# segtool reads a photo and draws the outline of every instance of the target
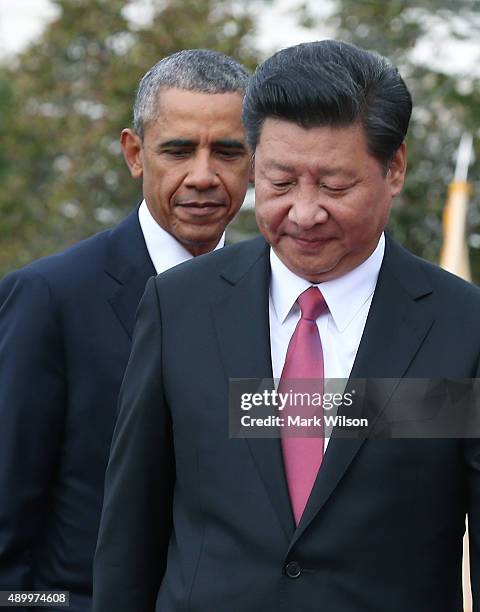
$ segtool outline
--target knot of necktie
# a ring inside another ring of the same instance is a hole
[[[301,294],[298,298],[297,302],[301,310],[301,318],[304,319],[314,321],[324,312],[328,309],[328,307],[323,296],[317,287],[312,286]]]

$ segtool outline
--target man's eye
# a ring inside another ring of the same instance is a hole
[[[283,190],[287,189],[291,187],[295,184],[293,181],[281,181],[277,182],[273,182],[272,184],[274,188],[279,190]]]
[[[341,194],[345,192],[349,189],[350,189],[351,185],[339,186],[333,186],[325,184],[321,184],[320,187],[326,191],[331,193],[334,194]]]
[[[217,155],[225,159],[236,159],[241,156],[243,152],[238,150],[226,149],[225,150],[221,149],[217,151]]]
[[[191,153],[191,151],[186,149],[171,149],[169,150],[164,150],[165,154],[176,159],[179,159],[188,157]]]

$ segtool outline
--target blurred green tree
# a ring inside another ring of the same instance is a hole
[[[183,48],[205,47],[225,52],[253,69],[258,61],[253,38],[255,14],[247,2],[238,5],[225,0],[152,0],[143,4],[150,17],[143,22],[129,18],[132,6],[127,0],[53,0],[58,8],[58,17],[45,29],[44,33],[9,65],[3,67],[0,79],[0,275],[35,258],[55,251],[116,222],[141,198],[140,184],[132,180],[122,159],[118,139],[121,129],[131,124],[131,113],[136,85],[147,69],[162,57]]]
[[[13,91],[6,71],[0,69],[0,142],[4,141],[7,132],[8,132],[13,111]],[[0,180],[4,179],[11,168],[5,147],[0,147]]]
[[[255,40],[255,11],[259,4],[249,0],[242,4],[227,0],[142,0],[150,15],[143,25],[128,18],[132,5],[126,0],[54,0],[59,10],[58,18],[47,27],[43,35],[9,66],[3,66],[0,77],[0,274],[42,255],[54,251],[119,220],[140,197],[140,184],[132,181],[121,157],[118,138],[121,129],[131,123],[131,109],[135,88],[141,75],[158,59],[181,48],[208,47],[226,52],[253,69],[259,58]],[[456,149],[464,129],[480,136],[480,82],[472,73],[452,74],[432,62],[432,56],[421,63],[413,53],[432,32],[440,32],[443,40],[480,40],[480,0],[457,0],[453,9],[449,0],[391,0],[382,3],[372,0],[331,0],[332,14],[327,23],[334,36],[383,53],[397,63],[413,94],[414,110],[408,142],[409,171],[403,195],[395,201],[390,228],[403,244],[424,257],[437,262],[442,238],[441,214],[454,169]],[[476,161],[470,169],[469,178],[474,184],[469,217],[469,240],[474,279],[480,282],[480,190],[478,144]],[[255,232],[255,224],[250,210],[238,216],[231,233],[235,239]],[[319,22],[315,0],[307,0],[301,10],[296,9],[298,20],[314,29]],[[320,25],[326,26],[323,13]]]

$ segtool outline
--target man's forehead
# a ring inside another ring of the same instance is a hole
[[[310,134],[322,134],[347,135],[366,142],[367,135],[365,128],[360,121],[349,123],[332,124],[326,123],[313,123],[310,125],[303,125],[293,120],[277,116],[267,116],[262,123],[258,137],[258,142],[260,145],[265,138],[272,139],[283,139],[285,136],[297,139],[301,139]]]
[[[260,132],[255,154],[256,163],[265,171],[274,170],[289,172],[293,172],[304,166],[310,169],[316,169],[326,175],[348,174],[354,171],[356,166],[364,160],[366,156],[370,157],[363,127],[355,123],[347,126],[332,126],[326,125],[314,126],[306,128],[293,122],[275,118],[268,118],[264,123]]]
[[[348,163],[336,164],[328,164],[320,156],[315,158],[309,157],[307,160],[289,159],[287,154],[285,161],[276,160],[275,157],[269,157],[256,164],[257,169],[260,165],[260,170],[267,173],[272,172],[278,172],[290,175],[301,173],[304,171],[326,177],[343,177],[347,178],[356,176],[356,170],[349,167]]]
[[[261,169],[264,172],[277,172],[291,174],[295,174],[304,170],[319,173],[325,176],[336,176],[341,175],[345,177],[356,174],[356,169],[352,165],[349,158],[336,159],[332,159],[320,154],[315,155],[301,154],[296,154],[296,152],[285,150],[278,150],[276,151],[271,148],[266,148],[260,152],[258,147],[255,156],[256,167]]]
[[[218,94],[198,92],[176,89],[168,89],[160,94],[158,106],[154,115],[145,127],[145,133],[150,132],[150,136],[159,141],[182,140],[196,142],[201,140],[218,141],[239,140],[244,141],[244,129],[241,120],[242,95],[237,92],[231,92]]]

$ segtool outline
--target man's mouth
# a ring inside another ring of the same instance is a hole
[[[196,216],[206,216],[215,212],[219,209],[225,208],[225,203],[216,201],[189,201],[187,202],[181,202],[176,204],[176,206],[184,210],[190,214]]]
[[[303,249],[310,250],[314,250],[322,247],[329,239],[325,237],[313,237],[297,236],[291,235],[290,238],[294,241],[296,245]]]

